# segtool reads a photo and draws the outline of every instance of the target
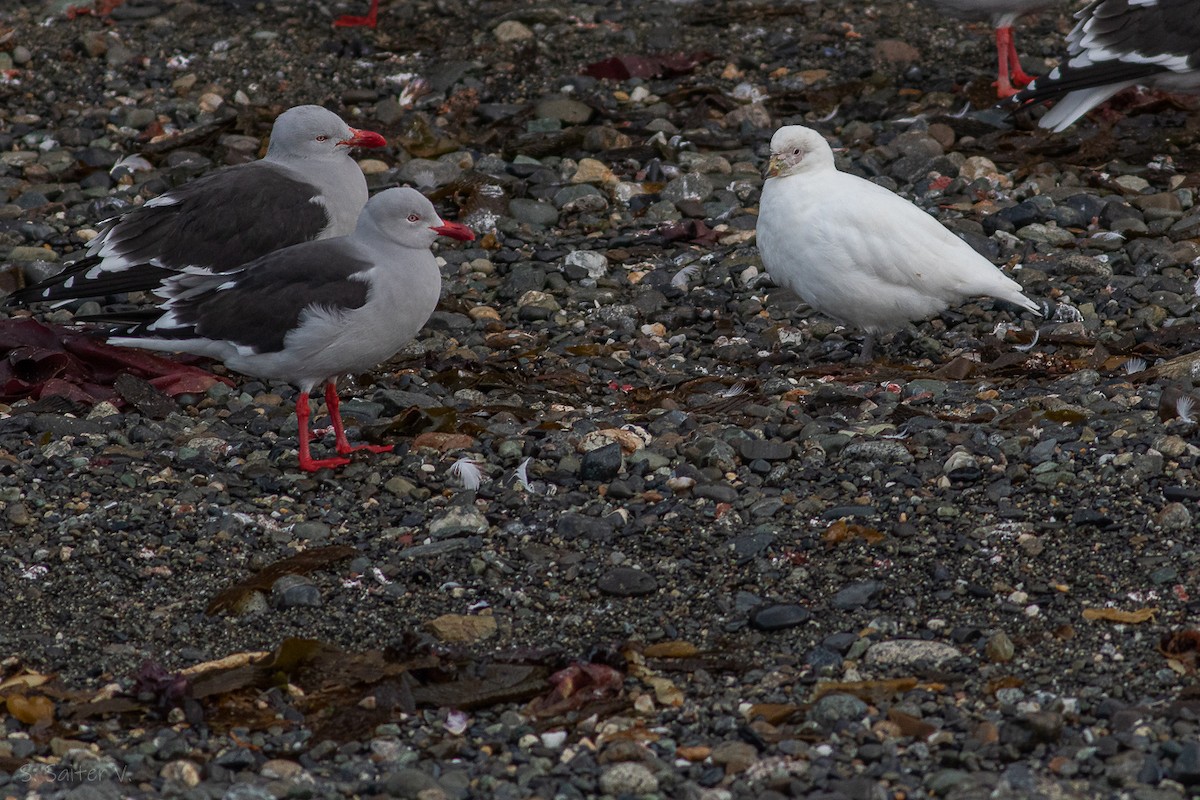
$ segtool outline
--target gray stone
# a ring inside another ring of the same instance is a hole
[[[577,125],[586,123],[592,116],[594,112],[590,106],[580,101],[560,96],[548,96],[536,104],[534,113],[536,118],[544,118],[555,119],[570,125]]]
[[[554,195],[553,202],[563,213],[600,212],[607,210],[609,206],[609,200],[597,188],[586,184],[579,184],[565,187],[561,189]]]
[[[619,567],[602,574],[597,581],[597,588],[601,593],[615,596],[626,597],[640,596],[652,593],[658,589],[658,581],[654,576],[640,570],[628,567]]]
[[[962,655],[957,648],[947,644],[933,641],[900,639],[884,641],[871,645],[865,655],[866,663],[874,666],[897,669],[910,670],[926,667],[936,669],[942,668]]]
[[[676,204],[689,201],[702,201],[712,195],[714,188],[712,182],[706,175],[693,171],[672,180],[661,191],[662,198]]]
[[[808,719],[827,729],[839,722],[854,722],[862,720],[868,713],[867,703],[852,695],[841,693],[831,693],[822,697],[813,704],[808,714]]]
[[[423,191],[448,185],[458,178],[463,171],[458,165],[447,161],[437,161],[420,158],[415,158],[400,167],[398,173],[398,178],[402,181],[410,184]]]
[[[528,198],[514,198],[509,201],[509,213],[515,220],[526,224],[546,227],[555,225],[558,221],[559,212],[553,205]]]
[[[302,575],[289,574],[282,576],[273,583],[271,590],[271,601],[276,608],[283,609],[299,607],[320,607],[323,601],[320,590],[312,580]]]
[[[608,259],[602,253],[586,250],[579,250],[569,253],[564,259],[564,265],[579,267],[586,271],[589,278],[598,279],[605,277],[608,272]]]
[[[742,458],[748,461],[759,459],[770,461],[779,461],[791,458],[794,449],[790,442],[785,442],[752,438],[744,438],[737,441],[736,447]]]
[[[293,533],[296,538],[313,543],[324,542],[328,540],[331,532],[331,527],[326,523],[315,520],[309,520],[297,523],[293,529]]]
[[[493,34],[501,44],[511,44],[528,41],[534,38],[534,34],[530,28],[516,20],[505,20],[497,25],[493,30]]]
[[[609,767],[600,775],[599,785],[602,792],[607,795],[618,796],[640,796],[657,792],[659,787],[658,780],[650,769],[641,763],[633,762],[620,762]]]
[[[716,502],[727,503],[732,503],[736,501],[738,497],[738,491],[733,487],[724,483],[710,483],[696,486],[693,490],[693,494],[695,497],[712,500]]]
[[[387,775],[383,781],[383,789],[388,796],[403,798],[407,800],[417,800],[419,794],[424,791],[435,790],[441,790],[437,780],[432,776],[420,770],[411,768],[401,768]]]
[[[474,507],[452,506],[443,515],[429,523],[427,534],[434,539],[442,539],[455,537],[467,534],[482,534],[488,530],[489,524],[485,516]]]
[[[838,591],[831,600],[831,604],[836,608],[843,610],[850,610],[864,606],[882,589],[882,583],[874,580],[852,583]]]
[[[20,262],[32,262],[36,261],[51,262],[56,262],[60,259],[58,253],[48,248],[31,246],[16,246],[11,248],[8,255],[8,260]]]
[[[840,455],[843,460],[851,461],[856,460],[885,463],[902,464],[909,464],[914,461],[914,457],[903,443],[893,440],[876,440],[852,443],[843,448]]]
[[[773,604],[758,608],[751,614],[749,622],[752,627],[765,631],[771,631],[794,627],[808,621],[813,616],[809,610],[797,604]]]

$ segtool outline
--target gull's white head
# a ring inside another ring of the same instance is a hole
[[[765,178],[785,177],[815,170],[834,167],[832,150],[824,138],[818,131],[802,126],[794,125],[781,128],[772,136],[769,161],[764,173]]]

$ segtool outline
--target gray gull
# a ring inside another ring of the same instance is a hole
[[[290,108],[275,119],[267,153],[261,160],[220,170],[168,191],[104,223],[98,235],[88,243],[83,257],[69,264],[63,272],[36,285],[15,292],[8,300],[17,302],[58,301],[153,289],[174,272],[185,269],[224,273],[279,248],[311,240],[347,235],[353,230],[368,196],[365,177],[349,152],[356,147],[382,147],[387,143],[380,134],[350,127],[336,114],[315,104]]]
[[[345,457],[311,458],[309,392],[322,383],[340,457],[362,448],[378,453],[392,448],[348,443],[340,415],[336,383],[339,376],[365,371],[390,358],[417,334],[435,309],[440,293],[440,271],[430,247],[439,235],[470,242],[475,234],[463,224],[442,221],[429,200],[412,188],[391,188],[370,198],[350,236],[297,244],[271,253],[228,274],[216,275],[186,270],[169,277],[157,291],[165,300],[145,320],[119,325],[110,331],[109,343],[162,351],[184,352],[219,359],[232,369],[257,378],[288,381],[299,389],[296,406],[299,430],[299,466],[308,472],[349,463]],[[127,318],[115,313],[107,319],[118,323]]]

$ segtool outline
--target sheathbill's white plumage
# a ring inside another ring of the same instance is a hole
[[[757,242],[764,266],[774,282],[793,291],[815,309],[868,333],[862,357],[869,360],[872,336],[939,313],[974,296],[989,295],[1039,314],[1039,307],[1021,293],[1021,287],[927,213],[892,192],[869,181],[836,169],[831,148],[819,132],[802,126],[786,126],[774,133],[757,224]]]

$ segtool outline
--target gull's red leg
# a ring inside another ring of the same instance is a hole
[[[296,403],[296,408],[299,436],[299,465],[302,470],[313,472],[323,468],[333,468],[350,463],[349,459],[336,457],[332,458],[315,460],[311,457],[310,446],[311,432],[309,427],[310,411],[308,392],[301,390]]]
[[[1016,94],[1019,88],[1027,85],[1035,79],[1023,71],[1016,51],[1015,44],[1011,27],[996,28],[996,44],[998,60],[998,75],[996,83],[998,97],[1005,99]]]
[[[1028,85],[1034,81],[1036,76],[1032,76],[1024,72],[1015,45],[1015,37],[1011,28],[1004,28],[1007,32],[1007,45],[1009,53],[1009,69],[1012,83],[1017,86],[1024,87]]]
[[[996,28],[996,45],[998,61],[998,72],[995,84],[998,97],[1005,99],[1017,93],[1010,80],[1009,61],[1010,56],[1011,28]]]
[[[369,12],[366,16],[344,15],[334,20],[333,25],[336,27],[376,27],[377,21],[377,13],[379,0],[372,0]]]
[[[328,381],[325,387],[325,396],[327,407],[335,434],[336,448],[337,452],[343,455],[360,450],[366,450],[373,453],[391,452],[394,445],[375,445],[369,444],[351,445],[348,441],[340,414],[340,404],[336,389],[335,381]]]

